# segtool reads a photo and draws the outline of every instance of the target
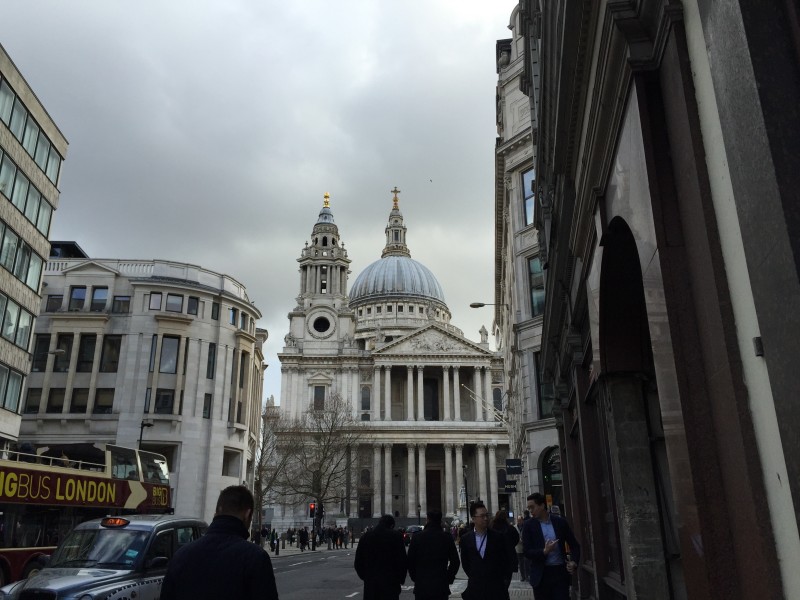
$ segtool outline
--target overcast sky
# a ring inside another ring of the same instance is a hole
[[[380,258],[394,185],[398,186],[412,257],[430,268],[441,283],[455,325],[474,341],[482,324],[491,329],[493,309],[469,309],[471,301],[493,302],[493,229],[496,39],[511,37],[507,27],[515,0],[92,0],[2,0],[0,41],[68,140],[69,148],[60,183],[60,205],[54,217],[51,240],[75,240],[93,258],[164,259],[195,264],[239,279],[263,315],[257,326],[268,330],[265,396],[280,394],[280,365],[277,359],[300,286],[296,260],[315,223],[326,191],[351,263],[350,286],[365,266]]]

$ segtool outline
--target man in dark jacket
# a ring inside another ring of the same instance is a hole
[[[523,544],[525,556],[530,560],[530,581],[533,588],[535,600],[568,600],[571,576],[575,571],[580,558],[580,547],[566,519],[548,513],[545,497],[539,493],[528,495],[528,506],[533,518],[526,521],[523,527]]]
[[[170,562],[162,586],[160,600],[217,600],[221,598],[235,598],[239,600],[279,600],[274,574],[269,556],[260,546],[247,541],[254,508],[254,497],[245,486],[231,486],[221,492],[217,504],[214,519],[203,537],[179,549]]]
[[[401,587],[405,580],[407,568],[407,559],[404,542],[401,533],[394,530],[395,521],[391,515],[383,515],[376,527],[362,536],[357,547],[354,566],[359,578],[364,581],[364,600],[397,600],[401,592]]]
[[[449,587],[453,582],[460,566],[460,559],[451,535],[442,529],[442,514],[440,510],[434,509],[427,513],[427,523],[422,531],[414,534],[411,539],[408,554],[408,571],[411,578],[415,583],[414,592],[416,600],[447,600],[450,594]]]
[[[462,594],[463,600],[508,600],[509,596],[506,580],[511,578],[512,566],[509,560],[508,544],[503,534],[489,528],[489,515],[483,502],[477,501],[471,505],[470,511],[475,529],[461,537],[461,560],[463,568],[468,577],[467,587]]]

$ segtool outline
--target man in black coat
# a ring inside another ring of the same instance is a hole
[[[468,577],[467,587],[462,594],[463,600],[508,600],[509,596],[506,580],[511,578],[512,570],[506,538],[503,534],[489,528],[489,515],[485,505],[479,500],[471,505],[470,512],[475,526],[474,530],[461,537],[461,560],[463,568]]]
[[[203,537],[179,549],[170,561],[162,586],[160,600],[217,600],[221,598],[235,598],[239,600],[279,600],[274,574],[269,556],[259,545],[247,542],[254,506],[254,497],[245,486],[231,486],[221,492],[217,504],[214,519]]]
[[[391,515],[383,515],[376,527],[362,536],[357,547],[354,566],[359,578],[364,581],[364,600],[397,600],[401,592],[401,587],[405,580],[407,568],[407,557],[403,540],[402,534],[394,529],[395,521]]]
[[[459,556],[451,535],[442,529],[442,514],[440,510],[434,509],[427,513],[427,523],[422,531],[414,534],[411,540],[408,553],[408,571],[411,578],[415,583],[414,592],[416,600],[447,600],[450,594],[449,587],[453,582],[460,566]]]
[[[559,516],[549,514],[545,497],[539,493],[528,495],[528,507],[533,517],[525,522],[523,529],[523,544],[525,556],[530,560],[530,581],[533,588],[535,600],[568,600],[571,577],[575,571],[580,558],[580,547],[567,521]]]

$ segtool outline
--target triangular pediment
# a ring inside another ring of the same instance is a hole
[[[425,327],[389,344],[378,350],[373,351],[373,355],[435,355],[487,357],[493,356],[492,352],[465,338],[445,330],[433,324]]]
[[[104,264],[92,260],[88,260],[67,268],[62,271],[64,273],[79,273],[82,275],[120,275],[119,271],[115,270]]]

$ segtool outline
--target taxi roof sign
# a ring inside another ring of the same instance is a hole
[[[106,517],[101,520],[101,526],[106,527],[124,527],[128,525],[130,521],[124,518],[120,517]]]

